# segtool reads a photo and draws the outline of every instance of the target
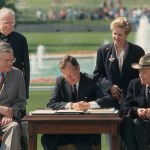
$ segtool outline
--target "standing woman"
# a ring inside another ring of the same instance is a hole
[[[94,72],[94,77],[99,79],[106,90],[107,91],[111,94],[114,99],[116,99],[116,108],[119,108],[125,96],[126,96],[127,90],[130,80],[138,77],[138,71],[133,69],[131,66],[132,63],[135,63],[139,61],[140,57],[144,55],[145,53],[143,49],[139,46],[134,44],[127,41],[127,38],[132,29],[132,26],[129,20],[125,17],[119,17],[112,21],[111,25],[110,23],[110,28],[112,32],[112,35],[113,43],[107,44],[98,49],[97,55],[96,66]]]

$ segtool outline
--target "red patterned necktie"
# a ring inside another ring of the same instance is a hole
[[[1,73],[1,77],[0,84],[0,90],[1,90],[3,85],[5,77],[4,79],[4,73]]]

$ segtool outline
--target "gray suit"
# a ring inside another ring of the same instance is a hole
[[[13,112],[13,121],[9,124],[3,127],[0,127],[1,132],[3,132],[3,138],[2,142],[1,147],[0,149],[5,150],[5,149],[10,150],[19,150],[20,148],[20,141],[21,133],[20,128],[18,122],[21,118],[21,111],[24,110],[25,110],[26,102],[26,95],[24,79],[23,74],[21,71],[14,67],[12,67],[11,71],[6,74],[4,83],[2,88],[0,92],[0,105],[12,108]],[[2,114],[1,117],[3,117]]]

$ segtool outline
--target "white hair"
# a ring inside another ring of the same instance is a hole
[[[0,20],[1,18],[4,14],[8,14],[12,16],[14,19],[14,23],[15,21],[15,12],[10,8],[2,7],[0,10]]]

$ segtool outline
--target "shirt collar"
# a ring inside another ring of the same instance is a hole
[[[124,52],[128,51],[129,47],[129,44],[126,40],[125,45],[123,50]],[[116,45],[114,45],[115,49],[116,51]]]
[[[5,73],[4,74],[5,77],[7,73],[6,72],[0,72],[0,78],[2,78],[2,77],[1,73]]]

